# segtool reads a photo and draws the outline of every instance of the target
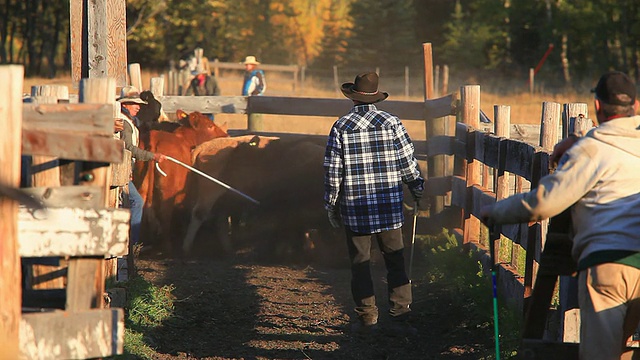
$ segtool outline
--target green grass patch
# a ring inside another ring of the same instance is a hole
[[[425,276],[425,280],[443,291],[448,291],[452,293],[452,305],[457,308],[462,308],[468,316],[470,325],[486,330],[487,336],[493,337],[493,301],[491,277],[484,272],[481,264],[472,253],[463,250],[459,245],[454,235],[444,228],[440,234],[429,236],[417,236],[416,242],[428,265]],[[499,311],[500,359],[516,358],[519,344],[522,321],[522,314],[514,308],[507,305],[505,299],[498,299]],[[495,351],[492,345],[485,353],[480,355],[479,359],[495,359]]]
[[[173,315],[175,298],[172,292],[175,288],[171,285],[166,285],[162,287],[158,287],[153,285],[140,276],[137,276],[125,282],[118,283],[118,287],[125,287],[127,294],[127,302],[125,308],[125,327],[124,354],[119,356],[113,357],[113,359],[137,359],[152,360],[156,352],[149,346],[145,335],[155,328],[159,326]]]

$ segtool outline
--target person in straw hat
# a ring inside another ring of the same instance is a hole
[[[325,205],[331,225],[336,228],[344,224],[351,267],[351,289],[355,305],[356,320],[352,325],[352,332],[367,333],[377,330],[378,314],[370,270],[370,259],[371,241],[374,236],[384,257],[387,272],[389,312],[391,321],[387,328],[392,336],[414,336],[418,331],[407,322],[412,300],[411,286],[405,269],[404,246],[401,229],[404,221],[403,212],[403,183],[407,185],[416,203],[421,198],[424,184],[414,153],[414,147],[405,128],[397,116],[378,109],[374,104],[386,99],[389,93],[378,91],[378,75],[372,71],[356,75],[354,83],[344,83],[341,88],[343,94],[353,102],[352,109],[333,124],[329,134],[324,158],[325,178]]]
[[[263,70],[257,68],[260,63],[256,60],[255,56],[247,56],[243,63],[245,66],[245,72],[242,90],[242,95],[244,96],[263,95],[266,90],[266,81],[265,76]]]
[[[150,152],[139,147],[140,132],[139,134],[137,115],[142,105],[147,103],[140,98],[140,93],[136,87],[132,86],[126,86],[122,88],[120,96],[116,99],[121,105],[121,111],[118,118],[123,120],[123,129],[120,134],[120,138],[124,141],[126,150],[131,151],[134,161],[149,161],[154,160],[158,162],[164,161],[167,158],[162,154]],[[129,181],[128,187],[131,216],[130,235],[130,240],[132,244],[138,244],[142,219],[143,205],[143,200],[141,196],[132,181]]]

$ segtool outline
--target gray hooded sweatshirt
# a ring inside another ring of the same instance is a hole
[[[572,254],[576,261],[580,261],[593,252],[607,250],[620,250],[640,252],[640,116],[611,119],[593,129],[570,148],[563,156],[555,172],[542,178],[538,186],[530,192],[515,195],[496,203],[489,218],[489,223],[519,223],[540,220],[552,217],[571,207],[574,236]]]

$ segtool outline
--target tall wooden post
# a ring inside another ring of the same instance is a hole
[[[431,43],[424,43],[423,46],[425,82],[425,89],[424,100],[434,99],[434,92],[432,52],[432,48]],[[436,155],[428,157],[427,166],[427,173],[429,178],[445,177],[445,155]],[[446,136],[445,122],[445,118],[437,118],[433,119],[425,116],[426,124],[426,135],[427,141],[436,137],[442,136]],[[442,212],[444,208],[444,196],[434,196],[429,199],[430,203],[430,216],[436,215]]]
[[[102,104],[112,103],[114,99],[116,84],[115,80],[110,78],[91,78],[82,80],[79,94],[80,102]],[[87,185],[102,186],[105,201],[104,206],[109,207],[109,195],[112,172],[108,163],[83,162],[81,172],[79,173],[80,185]],[[94,299],[99,307],[102,302],[102,295],[104,291],[105,283],[105,262],[103,258],[84,258],[70,260],[69,265],[69,277],[75,269],[94,269],[95,276],[95,280],[93,284],[96,298]],[[117,260],[108,261],[107,271],[113,269]],[[73,292],[80,289],[74,289],[67,292]],[[83,291],[87,292],[87,288]]]
[[[138,63],[130,63],[132,64],[128,64],[128,68],[129,80],[130,78],[129,84],[137,88],[139,92],[140,91],[144,91],[142,83],[141,72],[140,64]]]
[[[72,79],[77,85],[83,78],[106,77],[114,78],[118,87],[126,86],[127,55],[126,48],[126,0],[70,0],[70,23],[72,74]]]
[[[593,123],[588,118],[588,107],[586,103],[571,103],[569,104],[564,104],[562,123],[562,138],[566,138],[569,134],[577,131],[588,130],[593,127]]]
[[[461,87],[460,93],[461,95],[461,121],[477,131],[478,131],[480,122],[480,85],[469,85]],[[464,218],[464,242],[479,242],[480,221],[468,211],[465,211]],[[467,161],[466,172],[467,186],[468,188],[474,184],[480,184],[481,179],[480,168],[480,163],[475,160]],[[467,140],[468,142],[473,141],[475,145],[475,135],[471,133]]]
[[[540,146],[548,151],[552,151],[554,146],[558,142],[561,129],[559,125],[562,114],[562,108],[560,104],[552,102],[544,102],[543,104],[540,134]]]
[[[562,332],[562,336],[561,340],[566,342],[579,341],[579,335],[577,329],[579,329],[579,317],[575,316],[577,312],[575,309],[579,308],[578,299],[578,284],[577,277],[564,275],[559,276],[559,304],[558,309],[560,313],[560,328]],[[586,132],[593,126],[592,122],[588,118],[588,106],[584,103],[572,103],[563,105],[562,122],[562,137],[565,138],[571,133],[578,132]],[[575,323],[576,327],[571,327],[572,323]]]
[[[19,326],[21,315],[21,297],[22,299],[20,260],[18,252],[18,203],[5,197],[0,197],[0,322],[0,349],[7,358],[17,358],[19,339]],[[0,98],[0,127],[3,129],[0,134],[0,183],[6,186],[19,187],[20,181],[20,166],[22,123],[22,95],[24,70],[22,66],[14,65],[0,66],[0,81],[3,85]]]
[[[405,97],[408,101],[409,95],[409,88],[410,88],[409,84],[410,80],[409,71],[409,67],[407,66],[405,66],[404,79],[405,85],[404,94],[405,92]]]
[[[498,201],[509,196],[509,173],[504,170],[508,154],[507,155],[506,143],[501,142],[500,147],[498,152],[499,156],[499,166],[494,171],[493,177],[494,179],[494,191],[496,195],[496,200]],[[510,107],[502,105],[494,105],[494,131],[497,136],[504,138],[509,138],[511,125],[510,122]],[[511,249],[511,264],[514,265],[513,261],[517,258],[519,251],[519,245],[514,243],[509,240],[505,240],[510,243]],[[502,247],[498,246],[498,250]]]
[[[152,77],[150,81],[150,90],[156,98],[162,96],[164,96],[164,77]]]

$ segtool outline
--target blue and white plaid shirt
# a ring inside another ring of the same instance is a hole
[[[401,121],[395,116],[377,109],[373,104],[361,104],[353,107],[351,112],[337,120],[332,127],[329,135],[324,159],[325,177],[325,206],[327,210],[338,206],[343,224],[352,231],[365,234],[373,234],[381,231],[400,228],[404,222],[403,209],[403,182],[422,187],[423,183],[414,153],[414,147]]]

